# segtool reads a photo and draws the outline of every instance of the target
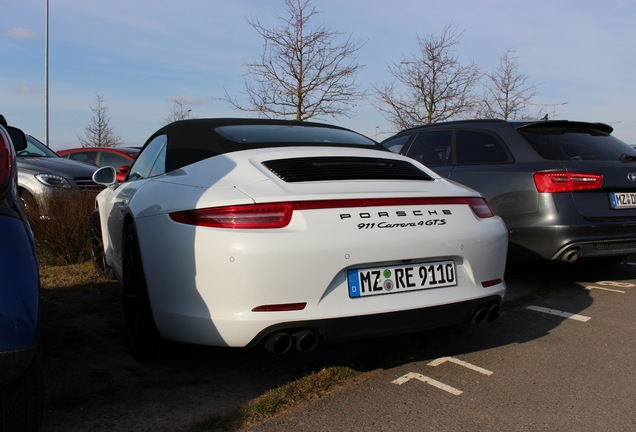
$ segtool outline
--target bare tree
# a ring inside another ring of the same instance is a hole
[[[188,109],[187,106],[190,102],[189,98],[183,96],[181,97],[174,97],[169,99],[171,106],[168,115],[163,119],[165,124],[171,123],[175,121],[184,120],[192,118],[191,111],[192,113],[192,109]]]
[[[285,0],[288,18],[276,17],[283,23],[281,27],[269,29],[263,26],[258,19],[247,20],[265,41],[260,61],[246,64],[248,75],[253,79],[253,83],[245,82],[246,94],[249,102],[248,106],[244,106],[226,92],[223,99],[236,108],[245,111],[256,112],[266,117],[292,117],[300,121],[322,116],[348,116],[350,109],[358,99],[364,96],[355,83],[355,78],[362,66],[354,62],[360,45],[352,40],[350,35],[339,44],[337,40],[343,33],[330,31],[322,25],[311,29],[309,23],[319,12],[311,6],[309,0]]]
[[[393,125],[400,129],[447,120],[458,117],[470,111],[475,103],[473,89],[480,77],[480,71],[473,62],[463,65],[452,53],[452,48],[460,42],[463,32],[459,32],[452,23],[444,28],[440,35],[429,35],[424,38],[418,37],[419,52],[413,55],[403,57],[401,61],[388,67],[388,71],[394,78],[392,83],[374,86],[376,99],[373,103]]]
[[[82,147],[115,147],[122,144],[122,140],[117,134],[113,132],[110,126],[110,119],[108,113],[108,107],[104,103],[103,97],[96,93],[96,101],[95,105],[89,105],[94,115],[91,119],[91,123],[85,128],[84,137],[77,137]]]
[[[485,75],[484,96],[476,112],[477,117],[487,118],[514,119],[528,118],[527,108],[538,93],[536,84],[525,75],[520,72],[518,61],[514,50],[506,49],[501,56],[499,65],[490,73]]]

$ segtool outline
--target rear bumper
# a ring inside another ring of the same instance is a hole
[[[282,323],[270,326],[259,333],[247,346],[254,347],[265,340],[267,336],[279,332],[292,333],[302,330],[311,330],[318,333],[325,342],[340,342],[365,338],[381,337],[420,331],[462,323],[468,321],[473,313],[479,308],[500,305],[503,299],[501,295],[494,295],[450,304],[394,312],[318,320],[296,321]]]
[[[574,253],[578,254],[578,258],[595,258],[628,255],[636,253],[636,224],[617,224],[609,225],[591,224],[583,226],[564,226],[517,228],[510,229],[509,235],[511,259],[519,259],[538,258],[552,260],[563,260]]]

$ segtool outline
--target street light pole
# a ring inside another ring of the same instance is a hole
[[[49,44],[48,37],[49,29],[48,31],[49,21],[49,0],[46,0],[45,7],[45,54],[44,77],[44,84],[45,102],[44,100],[45,108],[45,117],[44,121],[45,125],[45,130],[44,137],[46,146],[49,146],[49,97],[48,80],[49,82],[48,73],[48,58]]]

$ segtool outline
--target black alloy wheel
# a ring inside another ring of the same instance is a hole
[[[41,211],[35,198],[28,192],[24,190],[20,190],[19,194],[25,214],[30,218],[39,218],[41,215]]]
[[[164,341],[157,329],[153,317],[144,274],[136,231],[134,225],[132,224],[127,227],[125,242],[123,269],[123,294],[125,323],[130,347],[134,356],[142,358],[148,357],[158,354],[164,346]]]
[[[106,262],[104,248],[99,212],[97,209],[90,215],[89,226],[89,250],[92,262],[95,269],[100,276],[109,279],[114,279],[114,274],[111,267]]]

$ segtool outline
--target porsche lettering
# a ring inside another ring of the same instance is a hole
[[[378,218],[388,218],[393,216],[397,217],[420,216],[427,216],[450,215],[452,214],[451,210],[445,209],[440,210],[416,210],[408,211],[398,210],[391,212],[384,211],[376,212],[347,213],[340,213],[340,220],[355,218],[365,219]]]

